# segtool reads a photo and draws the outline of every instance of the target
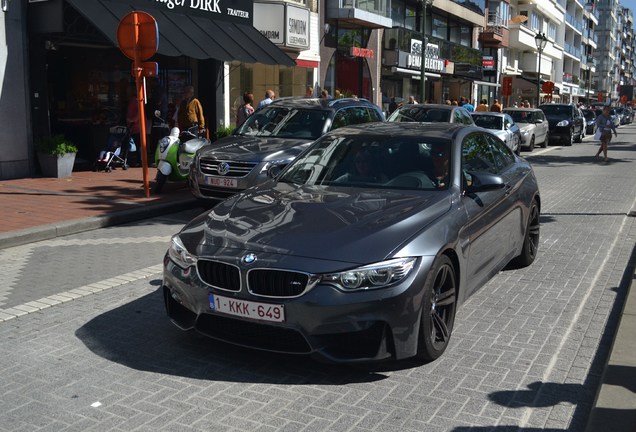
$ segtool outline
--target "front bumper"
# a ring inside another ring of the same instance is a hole
[[[399,284],[388,288],[345,293],[328,284],[319,284],[302,296],[293,298],[264,298],[251,294],[244,289],[237,292],[218,290],[207,285],[201,281],[194,266],[184,271],[167,258],[164,261],[163,296],[167,313],[173,323],[183,330],[193,329],[200,333],[215,339],[246,347],[282,353],[311,355],[324,361],[342,363],[408,358],[416,354],[423,290],[426,275],[434,257],[422,257],[410,275]],[[210,293],[243,300],[285,305],[285,322],[279,323],[258,320],[219,313],[210,309],[208,297]]]

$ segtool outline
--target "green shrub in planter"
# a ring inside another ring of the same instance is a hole
[[[235,128],[231,127],[220,127],[216,129],[215,136],[215,140],[217,140],[230,135],[234,132]]]
[[[69,140],[65,138],[63,134],[53,135],[53,136],[40,139],[36,144],[36,152],[57,156],[61,156],[70,153],[77,153],[78,151],[77,147]]]

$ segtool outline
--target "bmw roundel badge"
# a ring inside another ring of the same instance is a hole
[[[257,257],[255,254],[249,253],[251,254],[244,255],[241,260],[242,260],[242,262],[246,264],[250,264],[254,263],[257,259]]]

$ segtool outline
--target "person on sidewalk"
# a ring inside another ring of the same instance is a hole
[[[238,127],[242,126],[249,116],[251,116],[255,111],[253,106],[254,100],[253,95],[250,91],[246,91],[243,96],[244,104],[239,108],[237,112],[236,125]]]
[[[615,138],[617,135],[616,127],[610,116],[610,106],[603,106],[602,114],[597,117],[596,122],[596,126],[600,134],[600,146],[595,156],[596,160],[600,158],[600,153],[603,152],[604,157],[604,161],[607,162],[608,160],[607,154],[609,142],[611,141],[613,131]]]
[[[265,92],[265,99],[261,100],[258,105],[258,109],[268,105],[273,101],[275,97],[275,92],[270,89]]]
[[[490,109],[491,112],[496,112],[501,113],[502,111],[502,107],[498,100],[499,99],[495,99]]]
[[[475,111],[480,112],[486,112],[489,110],[488,103],[487,99],[483,98],[485,99],[482,99],[480,104],[476,107]]]
[[[181,131],[185,131],[191,128],[192,126],[197,125],[199,129],[199,133],[202,134],[205,132],[205,119],[202,106],[199,100],[194,95],[194,86],[185,86],[183,92],[183,98],[180,103],[177,113],[177,120],[178,126]]]

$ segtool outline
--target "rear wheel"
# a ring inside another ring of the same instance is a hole
[[[455,270],[450,259],[443,254],[435,262],[427,278],[424,293],[418,341],[417,359],[425,361],[431,361],[440,357],[447,347],[451,336],[455,315],[457,290]]]
[[[539,244],[540,232],[540,213],[536,201],[533,201],[530,210],[529,221],[527,227],[521,254],[513,259],[514,264],[519,267],[525,267],[531,265],[536,258]]]
[[[166,182],[167,178],[166,176],[159,171],[157,171],[155,182],[152,188],[152,192],[155,194],[160,194]]]

